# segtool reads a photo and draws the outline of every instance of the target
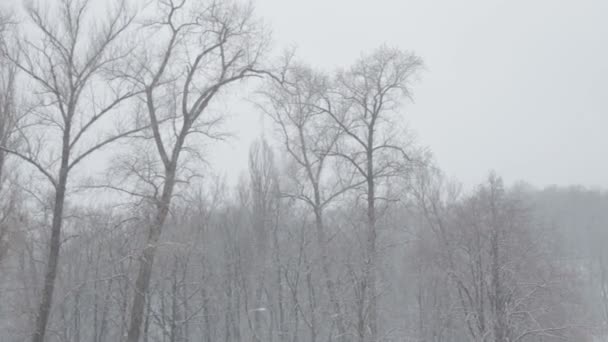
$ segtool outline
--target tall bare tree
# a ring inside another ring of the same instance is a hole
[[[199,156],[196,147],[187,143],[196,137],[219,138],[216,128],[223,118],[210,112],[211,103],[227,86],[261,74],[258,69],[267,45],[265,29],[255,18],[251,7],[244,7],[232,2],[214,1],[208,2],[167,0],[156,2],[157,16],[146,22],[143,32],[147,39],[154,42],[146,50],[131,74],[124,76],[135,83],[144,93],[143,100],[145,104],[151,128],[151,135],[160,165],[160,184],[155,185],[158,191],[153,197],[155,213],[149,228],[146,244],[141,256],[141,260],[136,282],[127,340],[133,342],[139,340],[147,293],[149,288],[153,263],[161,233],[169,212],[176,185],[180,178],[179,172],[184,170],[183,159]]]
[[[253,253],[255,261],[253,265],[254,303],[255,307],[251,313],[254,325],[252,331],[257,341],[271,340],[274,338],[273,327],[270,323],[266,326],[269,330],[266,334],[261,331],[264,326],[263,321],[269,314],[278,316],[278,329],[279,333],[284,333],[283,286],[282,265],[281,265],[278,235],[280,209],[279,186],[278,172],[273,151],[265,139],[261,139],[252,143],[249,155],[249,173],[250,199],[253,234],[254,240]],[[269,290],[277,295],[276,311],[269,308],[274,304],[273,298],[268,298],[264,301],[264,294],[268,294]],[[271,323],[275,323],[275,317],[271,317]],[[275,278],[267,277],[274,272]]]
[[[9,61],[27,77],[38,100],[36,109],[29,112],[25,119],[29,128],[27,132],[20,130],[23,141],[21,148],[15,149],[2,145],[0,149],[17,156],[37,169],[49,182],[54,192],[53,214],[46,271],[32,341],[43,342],[51,309],[59,259],[64,208],[71,171],[87,157],[104,146],[136,131],[107,132],[105,136],[100,136],[99,128],[109,125],[109,116],[127,99],[134,95],[132,88],[119,81],[114,81],[108,77],[128,52],[119,44],[133,18],[126,14],[125,2],[119,3],[102,20],[95,20],[91,15],[89,1],[62,0],[52,2],[51,6],[42,8],[32,3],[27,3],[26,10],[29,23],[36,31],[29,37],[25,37],[14,42],[17,51],[8,55]]]
[[[332,309],[332,317],[336,324],[338,338],[342,341],[347,340],[346,326],[332,274],[327,231],[324,220],[324,210],[328,207],[340,196],[363,183],[354,181],[355,174],[350,171],[341,176],[339,170],[331,170],[330,156],[342,134],[342,129],[333,125],[331,120],[319,109],[331,86],[328,77],[303,65],[288,65],[282,73],[280,78],[274,79],[261,90],[266,103],[260,107],[274,121],[283,145],[295,166],[292,172],[292,180],[294,184],[290,189],[282,189],[282,195],[301,201],[310,208],[313,214],[318,246],[321,253],[321,263],[325,285]]]
[[[365,308],[361,308],[357,325],[359,340],[378,341],[377,275],[377,241],[378,201],[384,198],[379,192],[380,180],[405,172],[410,167],[414,159],[409,156],[404,145],[395,140],[395,131],[390,128],[399,123],[395,119],[402,101],[410,96],[410,88],[413,78],[423,65],[421,59],[412,53],[386,47],[381,47],[372,53],[361,58],[349,69],[339,72],[335,80],[336,84],[320,108],[326,113],[343,132],[344,137],[331,153],[347,160],[365,182],[366,214],[365,262],[363,279],[358,286],[362,303],[367,303]]]

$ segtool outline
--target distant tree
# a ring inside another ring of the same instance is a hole
[[[471,195],[458,198],[438,196],[440,188],[427,185],[418,188],[415,192],[419,205],[439,243],[435,246],[438,264],[449,276],[449,283],[461,310],[466,330],[473,341],[529,341],[540,336],[557,339],[568,338],[572,326],[568,320],[564,320],[562,303],[554,301],[553,295],[564,290],[556,280],[561,276],[555,270],[534,224],[522,199],[504,187],[501,178],[491,173],[487,182],[478,187]]]
[[[17,68],[12,64],[8,58],[8,54],[10,50],[7,42],[15,27],[12,21],[12,16],[6,13],[0,12],[0,146],[5,146],[8,148],[14,148],[16,141],[16,130],[18,126],[19,116],[16,106],[16,88]],[[0,196],[3,198],[11,198],[7,201],[0,200],[0,263],[7,251],[7,241],[9,230],[9,220],[12,213],[17,202],[14,197],[15,193],[11,194],[11,190],[7,189],[8,182],[5,171],[8,154],[6,150],[0,148]]]
[[[253,252],[255,263],[252,270],[254,275],[254,308],[251,314],[254,319],[253,335],[256,340],[261,341],[272,339],[274,331],[270,330],[266,333],[260,332],[263,326],[262,322],[271,311],[270,307],[274,305],[275,296],[269,297],[268,292],[274,292],[276,296],[276,308],[278,319],[278,331],[283,333],[285,324],[284,319],[284,290],[279,241],[279,225],[278,221],[280,213],[279,182],[278,172],[273,151],[265,139],[253,142],[249,152],[249,174],[250,198],[253,238]],[[265,301],[263,299],[264,295],[269,298]],[[265,327],[270,329],[273,327],[269,325]]]
[[[0,105],[0,146],[12,147],[14,143],[15,131],[18,120],[18,114],[16,108],[16,85],[17,69],[15,65],[9,61],[8,55],[11,50],[7,42],[11,33],[14,29],[11,16],[7,14],[0,12]],[[0,148],[0,183],[3,179],[3,173],[7,152]]]

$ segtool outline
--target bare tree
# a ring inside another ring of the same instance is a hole
[[[354,181],[356,174],[347,170],[331,170],[328,166],[330,156],[342,132],[341,128],[335,126],[320,108],[330,89],[330,81],[328,77],[302,65],[288,65],[281,74],[281,78],[272,80],[260,91],[267,103],[259,107],[275,122],[281,140],[295,167],[292,171],[292,189],[282,189],[282,195],[300,201],[310,208],[313,214],[318,246],[321,252],[322,271],[327,292],[332,308],[332,317],[336,324],[339,339],[344,342],[347,338],[346,326],[332,275],[327,233],[324,221],[324,210],[340,196],[363,183]],[[346,171],[342,176],[339,171]]]
[[[0,146],[14,147],[16,130],[19,119],[17,115],[16,104],[16,84],[17,70],[15,66],[8,60],[7,55],[9,48],[6,42],[14,28],[12,21],[12,17],[8,14],[0,12]],[[3,207],[0,213],[0,262],[6,251],[6,241],[8,230],[8,226],[7,221],[15,203],[14,199],[10,199],[7,203],[0,203]],[[4,198],[13,197],[8,194],[5,186],[7,182],[4,171],[6,167],[7,152],[0,148],[0,193]]]
[[[255,261],[253,268],[255,291],[254,303],[255,307],[251,313],[254,319],[253,335],[257,341],[272,340],[274,336],[271,323],[275,322],[275,313],[279,318],[278,328],[279,333],[284,333],[283,277],[280,256],[278,232],[279,225],[278,220],[280,213],[279,180],[273,152],[266,140],[262,139],[251,144],[249,156],[249,177],[251,210],[254,244],[253,253]],[[276,310],[270,310],[271,306],[275,304],[272,297],[263,302],[264,295],[269,293],[269,289],[274,289],[277,296]],[[272,320],[267,326],[269,330],[266,336],[260,330],[265,324],[261,324],[270,312]],[[274,271],[275,278],[267,279],[267,274],[274,275],[269,271]]]
[[[256,241],[255,246],[256,252],[261,254],[259,258],[264,259],[266,251],[268,250],[271,233],[270,229],[273,224],[273,220],[276,215],[279,191],[278,176],[274,155],[267,141],[263,139],[253,143],[250,148],[249,155],[249,176],[251,201],[253,221],[253,228]]]
[[[0,105],[0,146],[12,146],[12,140],[18,119],[17,114],[16,107],[16,85],[17,69],[8,59],[9,48],[6,41],[13,26],[11,22],[11,16],[0,12]],[[0,183],[2,179],[4,166],[7,154],[5,150],[0,150]]]
[[[608,265],[605,251],[608,193],[575,188],[541,191],[520,185],[508,187],[493,173],[485,182],[468,192],[446,179],[404,126],[402,111],[422,61],[412,53],[384,47],[363,55],[351,67],[323,72],[285,55],[283,63],[264,64],[270,48],[265,27],[240,0],[168,0],[134,1],[143,6],[137,19],[128,14],[127,0],[96,2],[88,0],[26,0],[23,26],[5,13],[0,13],[0,336],[1,341],[162,341],[290,342],[469,341],[483,342],[592,341],[605,337],[608,308]],[[229,136],[222,128],[225,108],[233,106],[236,96],[256,88],[255,105],[272,122],[279,144],[263,137],[250,146],[248,167],[233,188],[209,171],[206,150]],[[87,158],[115,141],[119,150],[109,162]],[[108,177],[102,185],[82,184],[84,173],[100,169]],[[80,191],[91,187],[115,191],[101,201]]]
[[[128,51],[121,50],[119,43],[132,20],[126,13],[124,3],[119,3],[107,17],[93,25],[85,25],[86,20],[91,20],[88,1],[62,0],[54,3],[51,9],[42,9],[31,3],[25,7],[29,22],[36,30],[36,34],[16,41],[17,52],[8,56],[10,62],[28,78],[39,101],[37,108],[27,114],[29,132],[21,131],[22,148],[13,149],[3,144],[0,149],[15,155],[34,167],[48,180],[54,192],[54,202],[47,268],[45,274],[42,295],[34,329],[32,341],[43,342],[52,304],[59,257],[64,209],[70,172],[88,156],[105,146],[135,131],[119,131],[100,138],[97,128],[107,124],[105,119],[124,101],[134,95],[132,89],[119,82],[115,82],[106,77]],[[54,152],[57,143],[59,153]]]
[[[151,183],[155,193],[152,197],[155,213],[150,226],[136,281],[127,341],[135,342],[139,340],[143,315],[154,259],[161,233],[169,212],[176,185],[180,179],[178,173],[185,170],[179,158],[198,157],[197,149],[187,142],[196,136],[216,139],[221,137],[216,129],[222,118],[209,112],[210,104],[227,86],[260,74],[258,69],[267,44],[264,28],[254,17],[251,7],[243,7],[231,2],[210,1],[205,3],[184,0],[178,1],[157,1],[157,9],[160,16],[147,21],[142,33],[157,43],[147,47],[133,72],[124,77],[133,81],[144,93],[143,100],[146,107],[157,157],[161,168],[159,184]]]
[[[359,341],[364,341],[366,335],[369,341],[378,341],[377,275],[377,241],[378,201],[385,198],[379,194],[379,181],[407,171],[414,159],[407,154],[406,147],[395,141],[395,131],[390,128],[398,123],[394,119],[402,99],[410,97],[410,86],[413,78],[422,66],[421,59],[411,53],[383,47],[357,61],[350,69],[338,73],[335,86],[320,108],[326,113],[343,132],[344,137],[332,152],[332,155],[338,156],[348,161],[365,182],[366,211],[365,268],[363,280],[358,284],[362,303],[366,303],[365,314],[359,315],[358,329]]]
[[[551,301],[548,292],[559,293],[563,291],[553,279],[559,275],[554,272],[540,239],[534,237],[536,233],[525,207],[517,195],[505,189],[500,178],[491,173],[487,181],[469,196],[459,196],[442,182],[441,177],[432,176],[419,181],[414,192],[423,215],[438,243],[428,251],[437,256],[437,264],[447,275],[469,338],[475,341],[526,341],[540,336],[558,339],[568,338],[571,329],[561,316],[562,305]]]

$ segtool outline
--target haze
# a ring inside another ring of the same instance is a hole
[[[418,1],[346,1],[342,0],[282,1],[260,0],[257,10],[270,21],[279,42],[293,42],[299,47],[298,52],[313,64],[328,67],[346,65],[363,51],[377,46],[379,41],[414,51],[423,57],[427,69],[414,89],[414,104],[408,106],[405,112],[406,119],[424,144],[430,146],[447,173],[470,184],[480,181],[489,169],[494,169],[510,181],[525,180],[536,185],[563,184],[608,185],[608,161],[602,157],[608,147],[608,138],[605,133],[608,123],[608,48],[606,41],[608,34],[608,3],[604,1]]]
[[[0,5],[0,342],[303,342],[597,342],[608,341],[608,135],[608,1],[384,0],[253,0],[4,0]]]

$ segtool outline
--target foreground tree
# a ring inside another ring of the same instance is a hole
[[[137,130],[114,132],[100,138],[98,127],[109,124],[107,117],[127,99],[135,94],[132,89],[107,78],[108,73],[121,61],[125,53],[120,46],[122,36],[133,18],[126,15],[124,3],[118,4],[113,12],[100,20],[94,20],[89,11],[88,1],[63,0],[54,2],[51,8],[43,10],[31,3],[26,7],[29,23],[37,30],[32,36],[15,41],[16,52],[8,55],[9,61],[27,77],[39,102],[35,110],[29,111],[25,119],[29,128],[27,132],[21,130],[23,142],[17,150],[3,144],[0,149],[17,156],[37,169],[49,182],[54,193],[53,211],[47,263],[41,297],[32,338],[34,342],[43,342],[51,309],[58,267],[64,208],[71,171],[89,155],[116,140]],[[87,20],[93,24],[84,25]]]
[[[132,342],[139,341],[146,299],[149,289],[154,260],[163,227],[170,211],[172,199],[179,177],[195,176],[187,170],[187,162],[199,157],[196,146],[187,142],[196,136],[216,139],[220,137],[216,129],[222,118],[209,112],[212,102],[227,86],[260,74],[258,69],[267,45],[265,29],[253,16],[252,7],[243,7],[231,2],[219,2],[175,1],[158,1],[156,8],[161,15],[148,20],[142,32],[145,40],[157,42],[146,47],[135,67],[125,78],[131,80],[144,94],[142,99],[146,108],[156,155],[153,159],[159,163],[158,177],[148,180],[147,184],[153,188],[150,197],[155,212],[151,220],[145,246],[141,256],[132,305],[127,341]]]

